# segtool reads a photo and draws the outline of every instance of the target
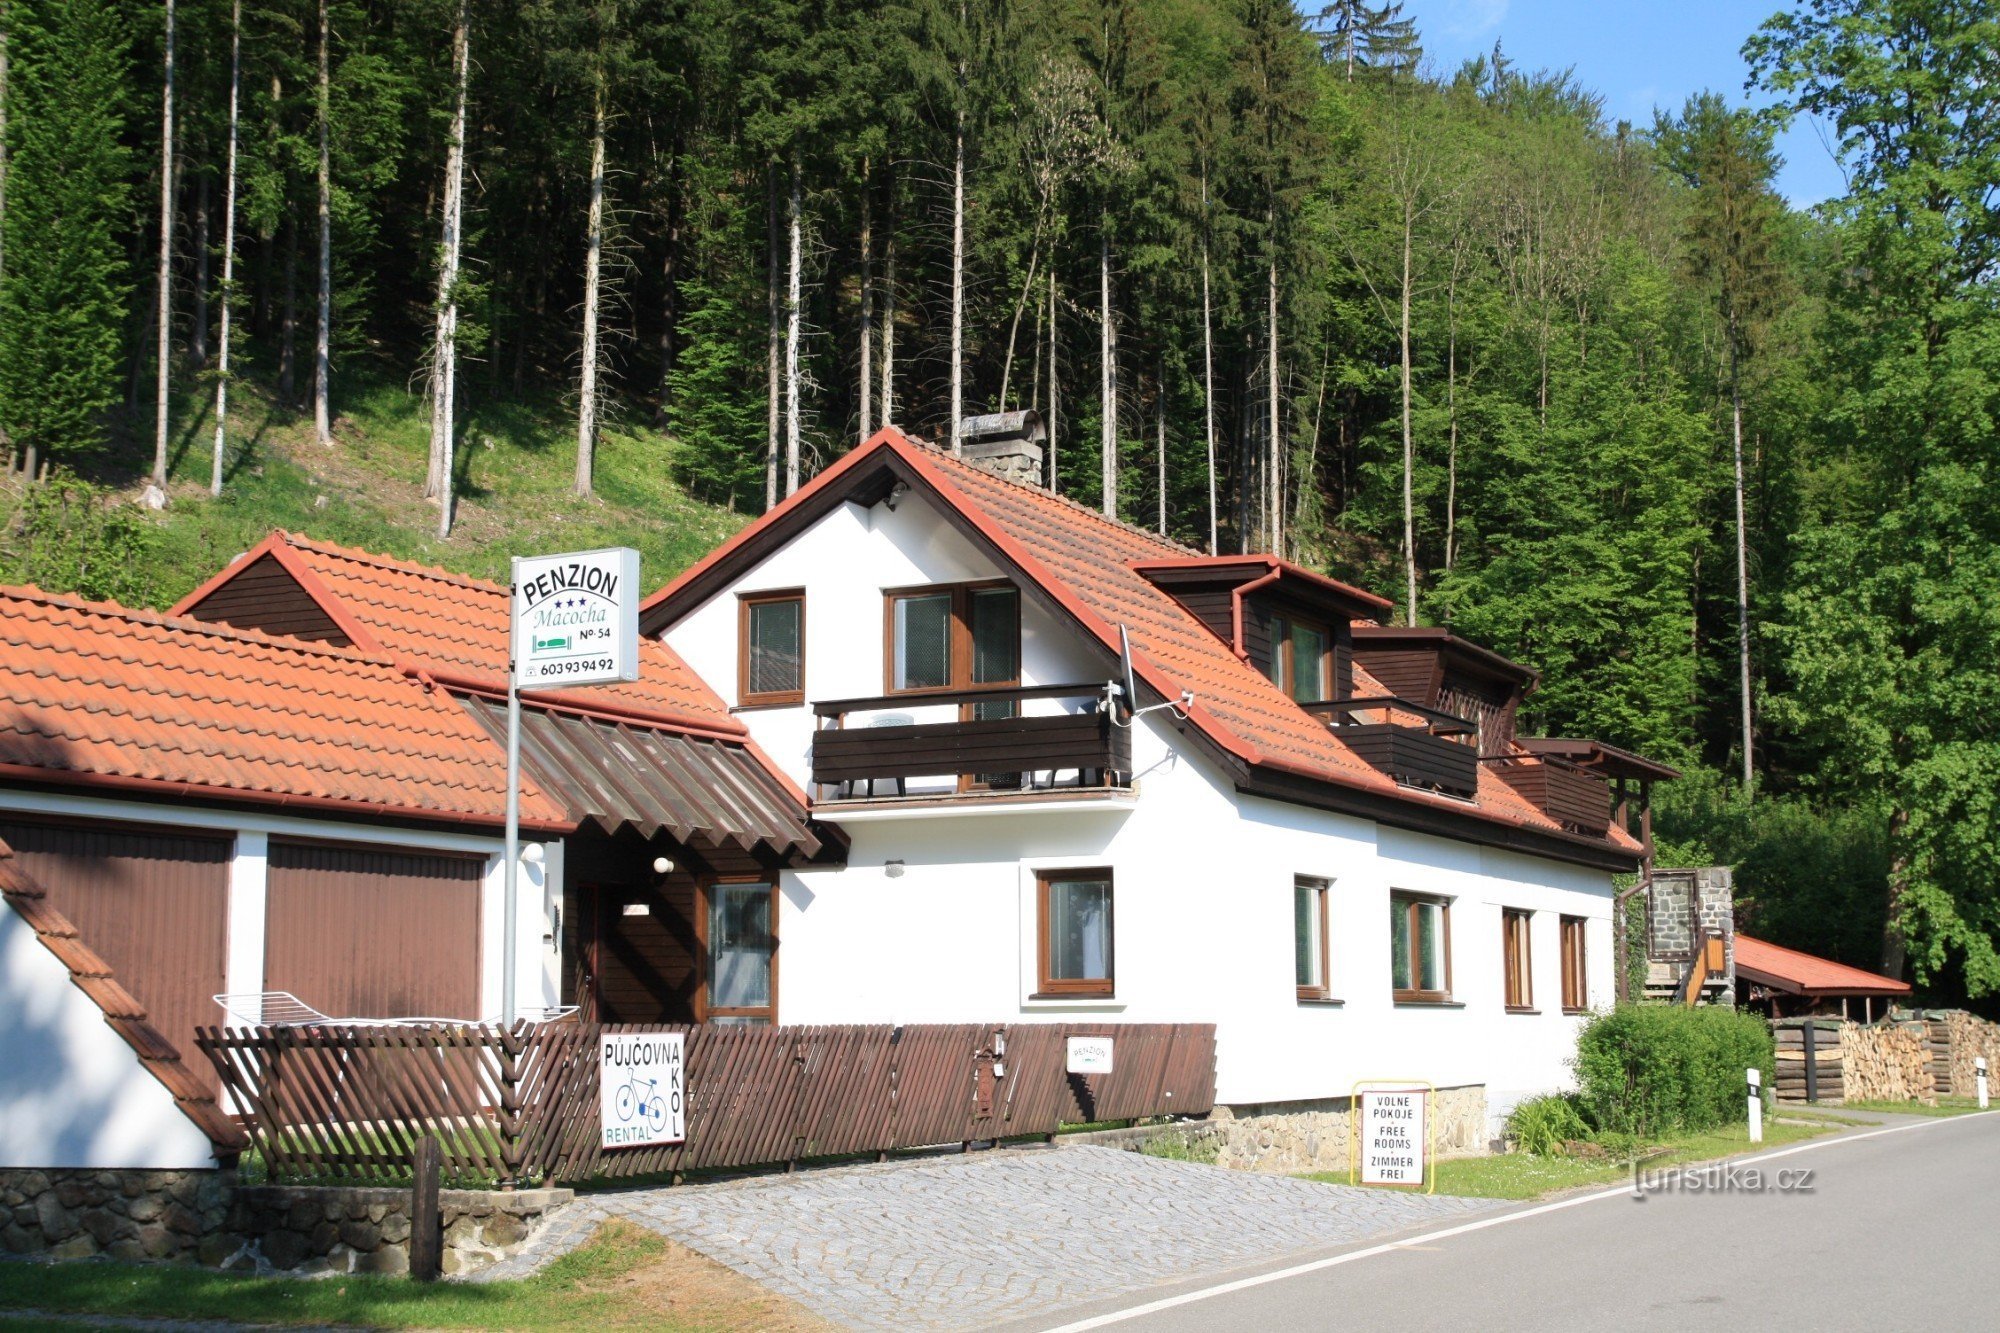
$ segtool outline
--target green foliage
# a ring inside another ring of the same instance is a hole
[[[1665,866],[1731,865],[1735,869],[1736,924],[1742,931],[1866,969],[1879,968],[1885,919],[1883,890],[1891,860],[1887,812],[1869,803],[1835,804],[1803,795],[1767,795],[1751,800],[1714,770],[1695,769],[1657,792],[1655,809],[1656,863]]]
[[[143,608],[154,600],[155,588],[152,581],[154,534],[141,513],[110,492],[57,469],[43,484],[21,487],[11,516],[0,531],[0,583],[26,583],[95,600],[109,600]]]
[[[1632,1004],[1590,1018],[1580,1036],[1575,1066],[1580,1086],[1577,1101],[1584,1115],[1599,1133],[1628,1133],[1643,1136],[1708,1129],[1747,1118],[1746,1069],[1759,1068],[1767,1088],[1775,1080],[1773,1045],[1767,1024],[1753,1014],[1714,1006],[1683,1007]]]
[[[1582,1139],[1588,1134],[1588,1128],[1572,1095],[1548,1094],[1527,1099],[1518,1104],[1509,1115],[1507,1123],[1508,1133],[1520,1151],[1542,1156],[1553,1156],[1562,1152],[1566,1143]]]
[[[4,271],[0,271],[0,434],[44,456],[73,457],[102,442],[105,413],[118,394],[126,295],[130,278],[120,232],[126,221],[133,183],[123,110],[129,69],[129,37],[120,8],[108,0],[12,0],[10,11]]]

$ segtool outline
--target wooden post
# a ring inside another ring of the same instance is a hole
[[[427,1135],[417,1141],[413,1155],[413,1179],[409,1252],[410,1274],[413,1279],[425,1282],[434,1281],[440,1276],[442,1267],[442,1230],[440,1198],[441,1148],[435,1136]]]

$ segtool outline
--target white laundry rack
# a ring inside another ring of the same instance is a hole
[[[339,1017],[328,1015],[288,991],[220,993],[211,998],[236,1022],[250,1026],[311,1027],[369,1026],[498,1025],[498,1017],[473,1020],[430,1016],[382,1017]],[[518,1018],[533,1023],[553,1022],[569,1017],[578,1011],[577,1005],[561,1005],[534,1009],[518,1009]]]

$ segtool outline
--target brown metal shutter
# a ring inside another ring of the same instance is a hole
[[[378,847],[274,840],[270,843],[265,971],[265,989],[288,991],[323,1012],[340,1017],[433,1017],[477,1019],[479,1014],[480,900],[485,858]]]
[[[21,869],[45,888],[53,905],[73,922],[84,941],[111,966],[119,983],[144,1006],[153,1024],[178,1047],[188,1068],[213,1089],[213,1071],[192,1044],[193,1029],[228,1021],[211,997],[226,989],[228,879],[234,839],[104,821],[30,822],[0,819],[0,835],[14,850]]]

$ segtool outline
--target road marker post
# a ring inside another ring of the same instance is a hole
[[[1753,1143],[1763,1143],[1761,1072],[1757,1067],[1749,1067],[1747,1071],[1748,1091],[1749,1140]]]
[[[1977,1100],[1978,1107],[1982,1110],[1989,1109],[1988,1063],[1985,1057],[1975,1057]]]

